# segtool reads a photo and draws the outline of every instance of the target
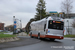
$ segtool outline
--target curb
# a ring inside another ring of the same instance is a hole
[[[28,36],[26,33],[22,32],[14,35],[18,36]]]
[[[17,47],[30,45],[35,44],[40,42],[42,41],[37,39],[33,38],[35,39],[31,38],[20,37],[19,36],[20,40],[11,42],[1,43],[0,44],[0,49],[9,48]],[[7,44],[7,45],[6,46],[6,44]]]
[[[75,39],[72,40],[75,41]]]
[[[19,38],[17,37],[10,37],[6,38],[0,38],[0,43],[8,42],[13,41],[19,40]]]

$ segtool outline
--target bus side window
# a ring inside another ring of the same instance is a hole
[[[46,23],[44,26],[44,32],[46,28]]]

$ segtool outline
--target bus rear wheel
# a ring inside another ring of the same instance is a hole
[[[51,38],[50,39],[51,41],[55,41],[55,39]]]

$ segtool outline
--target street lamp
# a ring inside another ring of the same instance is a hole
[[[16,20],[14,15],[13,17],[13,34],[17,33],[16,32]]]
[[[16,25],[18,21],[20,21],[19,26],[20,24],[20,32],[22,28],[22,25],[21,20],[15,18],[15,16],[13,16],[13,34],[17,33],[16,32]]]
[[[22,25],[21,20],[17,19],[16,18],[17,22],[19,21],[20,22],[19,24],[20,32],[22,28]],[[17,24],[18,24],[18,23],[17,23]]]
[[[20,19],[20,27],[22,30],[22,21]]]
[[[17,19],[16,20],[20,21],[20,28],[21,30],[22,26],[21,20]]]

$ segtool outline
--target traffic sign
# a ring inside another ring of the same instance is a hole
[[[14,21],[14,24],[16,24],[16,21]]]
[[[14,21],[14,30],[16,27],[16,21]]]
[[[59,13],[56,11],[51,11],[48,13]]]
[[[14,25],[14,28],[16,28],[16,25]]]

